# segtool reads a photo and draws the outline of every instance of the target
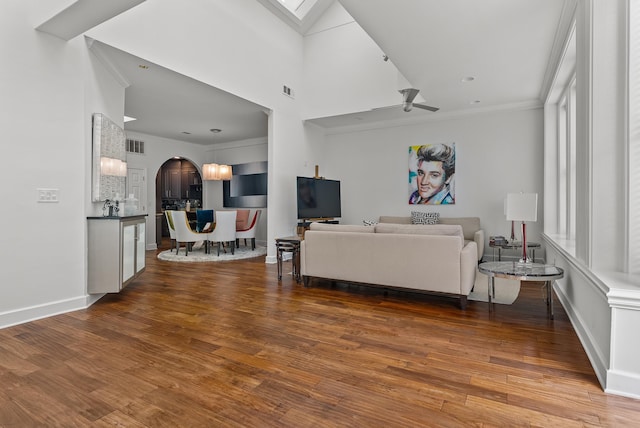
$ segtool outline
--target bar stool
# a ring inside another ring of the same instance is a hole
[[[296,282],[300,282],[299,261],[300,246],[299,242],[276,241],[277,264],[278,266],[278,280],[281,280],[282,276],[282,269],[283,257],[284,253],[292,253],[292,273],[294,278]]]

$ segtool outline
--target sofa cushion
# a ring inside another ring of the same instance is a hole
[[[458,225],[462,226],[464,238],[467,240],[474,240],[474,234],[481,229],[480,224],[480,217],[460,217],[458,218],[440,218],[440,224],[453,225]]]
[[[375,226],[375,233],[382,233],[408,234],[419,235],[434,235],[457,236],[460,240],[461,246],[464,246],[464,239],[461,226],[457,225],[443,225],[439,224],[433,225],[418,225],[396,224],[387,223],[387,224],[381,223]]]
[[[439,216],[439,212],[431,212],[411,211],[411,224],[427,224],[429,225],[434,224],[438,224]]]
[[[368,233],[374,233],[376,227],[372,226],[348,225],[334,224],[317,222],[313,222],[309,226],[310,230],[319,231],[351,232]]]
[[[409,216],[380,216],[379,219],[379,223],[404,224],[411,224],[411,217]]]

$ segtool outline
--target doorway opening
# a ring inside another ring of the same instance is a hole
[[[162,213],[166,210],[192,210],[195,214],[195,210],[202,207],[202,178],[200,173],[194,163],[187,159],[175,157],[165,161],[158,171],[156,178],[156,213]],[[161,235],[164,237],[169,237],[169,232],[164,215],[162,217],[163,222]]]

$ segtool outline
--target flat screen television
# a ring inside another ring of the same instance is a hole
[[[297,216],[299,220],[310,219],[328,219],[341,217],[341,206],[340,181],[302,177],[297,177],[297,183],[296,187],[297,193]]]

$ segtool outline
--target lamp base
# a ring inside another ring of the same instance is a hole
[[[522,256],[519,262],[521,264],[527,264],[532,263],[530,258],[528,257],[527,252],[526,231],[526,225],[524,221],[522,223]]]

